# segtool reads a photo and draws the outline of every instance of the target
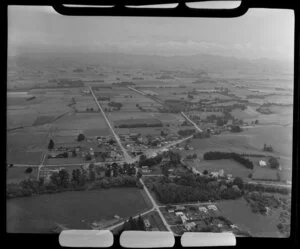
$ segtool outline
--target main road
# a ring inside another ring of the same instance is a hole
[[[188,117],[187,116],[184,112],[181,112],[181,115],[189,122],[200,132],[204,132],[203,131],[200,127],[199,129],[199,126]]]
[[[110,122],[98,101],[91,87],[89,86],[90,91],[96,103],[105,119],[114,136],[116,140],[120,146],[124,154],[125,160],[129,163],[130,163],[137,160],[133,158],[127,153],[127,152],[125,148],[123,146],[118,136],[115,132]],[[152,197],[142,179],[140,179],[141,184],[143,185],[144,189],[150,200],[153,206],[152,211],[157,211],[168,231],[172,231],[170,227],[163,216],[159,208]]]
[[[122,151],[126,162],[128,163],[132,163],[133,161],[132,157],[128,154],[126,150],[122,144],[120,139],[119,137],[114,130],[114,129],[111,124],[104,111],[94,93],[91,87],[89,86],[90,91],[96,103],[107,123],[115,138],[115,139],[119,145]]]

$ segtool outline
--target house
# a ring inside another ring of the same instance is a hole
[[[174,213],[176,211],[173,209],[168,209],[169,214],[170,213]]]
[[[175,215],[177,216],[181,216],[184,215],[183,212],[179,211],[175,211]]]
[[[267,165],[267,164],[264,160],[260,160],[259,162],[259,166],[262,167],[266,167]]]
[[[148,169],[150,167],[146,166],[142,166],[142,169]]]
[[[213,211],[217,211],[217,207],[214,205],[212,204],[207,206],[208,209]]]
[[[199,211],[202,212],[206,213],[208,211],[206,207],[199,207]]]
[[[148,219],[144,219],[143,221],[146,228],[150,228],[151,226],[151,224],[149,220]]]
[[[188,220],[188,219],[185,215],[181,215],[180,217],[181,219],[183,224],[187,222]]]
[[[181,211],[185,210],[185,207],[183,206],[176,206],[176,211]]]
[[[185,229],[189,231],[193,228],[196,227],[196,223],[194,222],[188,222],[190,223],[185,223],[184,225]]]

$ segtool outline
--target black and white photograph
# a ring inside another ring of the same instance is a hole
[[[6,142],[6,229],[7,233],[55,234],[72,229],[95,230],[109,230],[116,236],[125,231],[168,231],[179,237],[187,232],[216,233],[229,232],[241,237],[289,238],[291,228],[294,80],[294,33],[295,17],[292,10],[258,8],[249,9],[244,15],[234,18],[200,18],[116,16],[67,16],[59,14],[50,6],[16,6],[8,6]],[[226,1],[228,6],[237,4]]]

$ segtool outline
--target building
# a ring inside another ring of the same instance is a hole
[[[259,166],[262,167],[266,167],[267,165],[267,164],[264,160],[260,160],[259,162]]]
[[[175,211],[175,215],[177,216],[181,216],[184,215],[183,212],[179,211]]]
[[[151,224],[149,220],[148,219],[144,219],[143,221],[145,226],[145,228],[150,228],[151,226]]]
[[[169,214],[170,213],[174,213],[176,211],[173,209],[168,209]]]
[[[183,224],[185,224],[188,220],[188,219],[184,214],[180,216],[181,219]]]
[[[189,231],[195,227],[196,227],[196,223],[194,222],[189,222],[184,224],[185,229]]]
[[[199,207],[199,211],[202,212],[206,213],[208,211],[206,207]]]
[[[185,207],[183,206],[176,206],[176,211],[181,211],[185,210]]]
[[[217,211],[217,207],[215,205],[211,204],[212,205],[208,205],[207,209],[208,207],[208,209],[213,211]]]

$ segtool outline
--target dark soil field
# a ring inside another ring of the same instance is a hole
[[[50,233],[57,223],[62,224],[69,228],[78,229],[90,229],[89,225],[94,222],[100,221],[104,219],[108,220],[113,218],[114,215],[119,215],[120,217],[127,218],[148,209],[147,204],[142,196],[141,191],[135,188],[116,188],[116,189],[68,192],[31,197],[27,197],[12,199],[7,201],[7,232],[16,233]]]

